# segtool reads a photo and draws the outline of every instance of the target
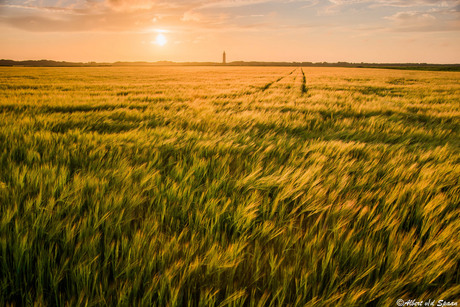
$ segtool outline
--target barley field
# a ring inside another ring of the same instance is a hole
[[[0,68],[0,305],[77,306],[396,306],[397,299],[460,301],[460,73],[343,68],[271,67],[189,67],[25,68]]]

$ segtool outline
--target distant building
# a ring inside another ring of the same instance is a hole
[[[222,63],[225,64],[226,64],[226,54],[224,50],[223,55],[223,59]]]

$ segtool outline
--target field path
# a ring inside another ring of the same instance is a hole
[[[307,93],[308,90],[306,86],[306,79],[305,74],[302,68],[300,70],[302,74],[302,78],[301,93],[302,95],[306,93]]]
[[[293,74],[297,69],[297,68],[293,70],[288,74],[284,76],[282,76],[275,80],[264,85],[260,90],[263,92],[269,88],[274,84],[279,82],[284,79],[289,77],[289,76],[293,75]],[[294,78],[295,80],[295,77]]]
[[[294,102],[301,97],[298,90],[301,86],[302,78],[302,73],[301,69],[297,67],[287,73],[281,74],[270,80],[270,78],[262,84],[257,84],[253,83],[226,93],[224,94],[216,94],[214,100],[216,105],[220,106],[216,112],[225,112],[231,109],[232,111],[236,112],[245,110],[260,109],[262,104],[267,106],[274,103],[278,104],[279,103],[286,104],[290,102]],[[233,102],[229,104],[229,97],[235,102],[236,99],[240,102],[235,105]],[[260,76],[263,77],[263,72]]]
[[[293,98],[296,91],[292,89],[297,88],[298,84],[300,75],[301,76],[301,68],[296,68],[287,74],[279,77],[273,81],[267,83],[258,90],[253,93],[253,100],[257,101],[264,100],[278,96],[278,98],[284,100],[288,97]]]

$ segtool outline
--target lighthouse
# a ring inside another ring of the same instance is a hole
[[[222,64],[226,64],[226,54],[224,50],[223,55],[223,57]]]

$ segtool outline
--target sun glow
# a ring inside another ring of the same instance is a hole
[[[157,35],[155,40],[155,44],[159,45],[160,46],[164,46],[167,42],[167,41],[166,37],[162,34],[161,33]]]

